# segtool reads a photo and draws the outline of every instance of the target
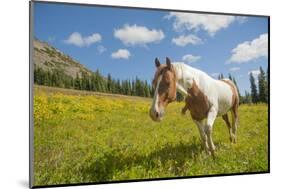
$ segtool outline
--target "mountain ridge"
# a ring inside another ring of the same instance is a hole
[[[49,44],[48,43],[35,38],[33,41],[34,54],[33,55],[33,62],[35,66],[35,68],[40,68],[46,71],[52,72],[56,70],[60,70],[61,71],[65,74],[74,78],[78,77],[81,78],[83,73],[84,74],[91,75],[93,72],[78,61],[73,59],[71,56],[67,55],[63,52]]]

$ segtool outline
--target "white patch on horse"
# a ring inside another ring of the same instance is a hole
[[[233,93],[230,85],[224,82],[222,82],[218,80],[216,80],[217,85],[221,87],[217,87],[218,99],[218,116],[223,115],[229,111],[229,110],[232,106],[232,99]],[[230,81],[229,79],[225,79],[223,80]]]
[[[159,107],[159,96],[158,91],[160,83],[162,79],[162,75],[160,75],[157,81],[157,83],[155,91],[153,100],[152,105],[151,107],[152,111],[160,113],[158,112],[160,112]]]

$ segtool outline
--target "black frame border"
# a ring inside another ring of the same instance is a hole
[[[43,188],[64,187],[73,186],[96,185],[103,184],[126,183],[136,182],[151,181],[157,181],[170,180],[181,179],[200,178],[219,177],[230,176],[249,175],[262,174],[266,174],[270,173],[270,115],[270,15],[262,15],[233,13],[217,12],[200,11],[176,9],[172,9],[141,7],[126,6],[114,5],[107,5],[97,4],[64,2],[50,1],[31,0],[29,3],[29,188]],[[85,183],[56,184],[52,185],[33,185],[34,180],[34,176],[33,163],[34,157],[33,150],[34,152],[33,140],[34,134],[33,129],[34,125],[33,118],[33,78],[33,59],[32,61],[33,53],[33,34],[34,14],[33,5],[34,3],[57,4],[65,5],[82,6],[90,7],[113,8],[126,9],[156,11],[170,11],[190,13],[205,14],[223,15],[236,16],[259,17],[268,18],[268,60],[267,64],[268,68],[268,158],[268,171],[254,172],[233,173],[225,174],[199,175],[193,176],[169,177],[142,179],[121,180],[115,181],[89,182]]]

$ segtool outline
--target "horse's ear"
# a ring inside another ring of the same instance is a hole
[[[171,69],[172,67],[170,59],[167,57],[166,58],[166,63],[168,68]]]
[[[159,60],[157,59],[159,58],[155,58],[155,63],[156,67],[159,67],[161,64]]]

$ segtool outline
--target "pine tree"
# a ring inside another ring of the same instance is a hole
[[[108,92],[112,93],[112,81],[110,73],[109,73],[107,77],[107,88]]]
[[[92,74],[90,80],[91,78],[91,87],[92,91],[97,91],[96,84],[95,80],[96,82],[95,76],[96,75]]]
[[[129,81],[127,80],[125,80],[124,85],[124,94],[126,95],[130,95],[130,90]]]
[[[232,78],[231,74],[229,74],[229,78],[232,82],[233,80],[233,76]]]
[[[132,95],[132,89],[131,82],[132,81],[128,80],[128,95]]]
[[[83,90],[87,90],[87,78],[86,73],[82,72],[81,84],[81,88],[79,89]]]
[[[150,97],[153,97],[154,95],[154,93],[155,91],[153,86],[150,86]]]
[[[117,81],[116,87],[116,91],[119,95],[121,92],[121,84],[119,78]]]
[[[74,89],[75,85],[74,83],[75,83],[73,78],[71,76],[70,79],[71,77],[70,82],[70,88]]]
[[[260,73],[258,77],[258,81],[259,95],[259,101],[262,102],[266,103],[267,102],[266,97],[266,78],[264,70],[263,71],[262,67],[260,67]]]
[[[266,76],[265,89],[265,99],[267,104],[268,102],[269,98],[268,100],[269,96],[268,98],[269,88],[269,80],[268,71],[268,67],[267,69]]]
[[[132,84],[132,96],[135,96],[136,95],[136,91],[135,82],[133,79]]]
[[[77,90],[81,89],[81,84],[80,79],[78,73],[76,74],[75,83],[75,89],[79,89]]]
[[[251,98],[253,103],[257,103],[258,101],[258,96],[257,87],[255,81],[255,79],[252,73],[250,73],[250,78],[251,92]]]
[[[150,97],[150,93],[149,86],[146,80],[145,81],[144,85],[145,97]]]

